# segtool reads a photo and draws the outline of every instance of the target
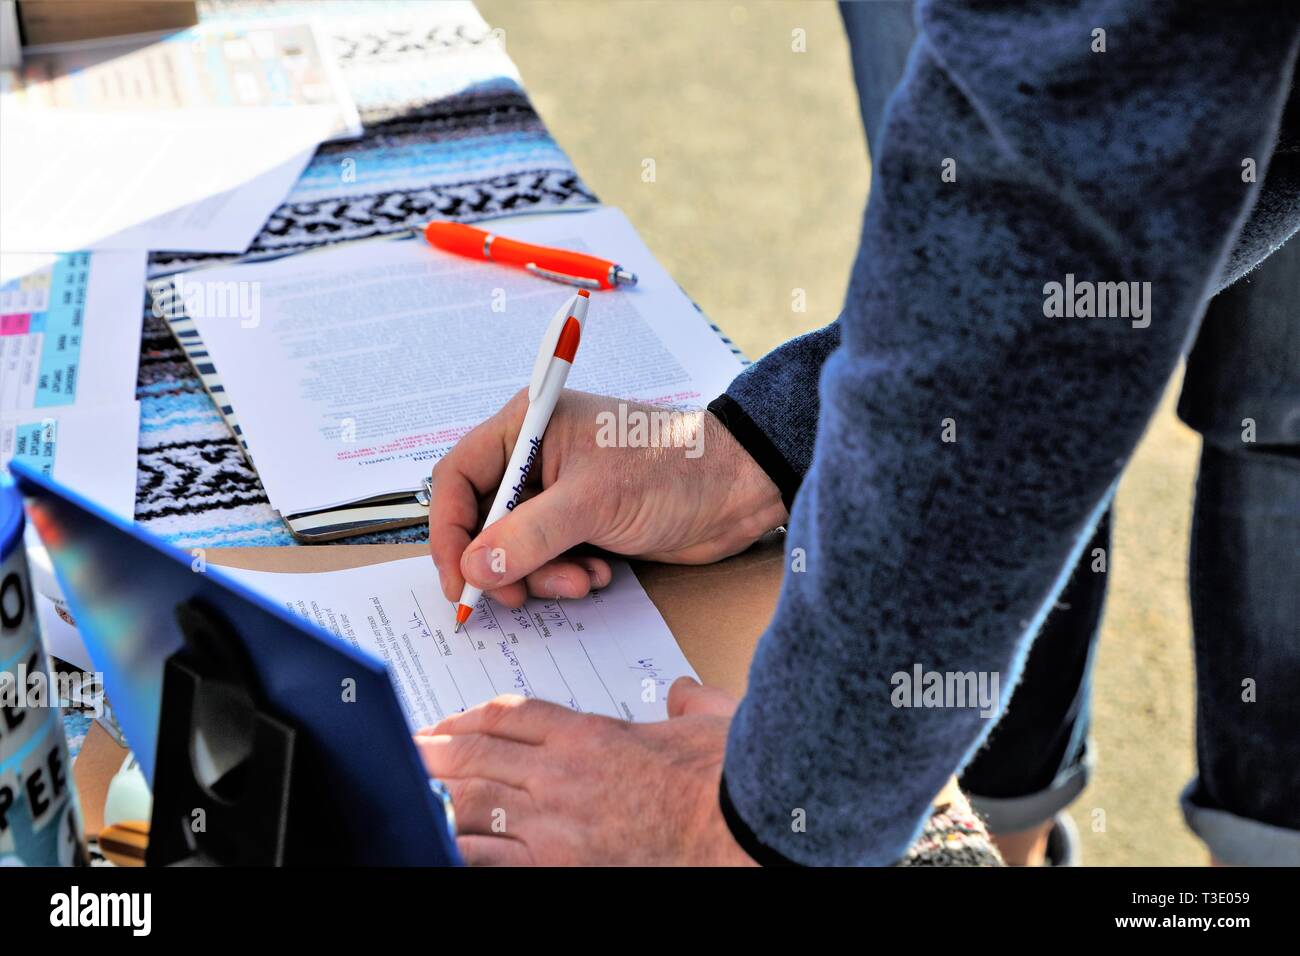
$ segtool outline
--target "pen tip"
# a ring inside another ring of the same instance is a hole
[[[458,633],[472,614],[472,607],[465,604],[458,604],[456,610],[456,626],[453,633]]]

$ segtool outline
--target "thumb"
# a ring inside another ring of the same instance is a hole
[[[696,715],[730,717],[734,714],[738,701],[729,693],[719,688],[703,685],[688,677],[680,677],[670,687],[667,704],[668,715],[670,719],[678,717]]]
[[[460,565],[465,581],[483,590],[501,587],[520,580],[547,562],[585,540],[588,528],[582,518],[582,509],[573,507],[573,494],[568,483],[559,482],[520,504],[502,518],[483,530],[465,550]]]

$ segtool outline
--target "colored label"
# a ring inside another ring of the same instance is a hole
[[[11,314],[9,315],[0,315],[0,336],[9,335],[20,335],[27,334],[31,327],[31,314]]]
[[[57,438],[57,427],[54,419],[17,425],[12,459],[26,464],[39,471],[46,477],[52,477],[55,461]]]
[[[46,312],[31,315],[31,332],[42,332],[43,338],[39,370],[33,407],[71,406],[75,400],[84,322],[84,310],[91,258],[89,253],[80,252],[59,257],[53,268],[49,301]]]

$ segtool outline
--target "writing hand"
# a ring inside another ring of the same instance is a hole
[[[675,413],[676,444],[658,447],[602,447],[598,439],[605,416],[618,414],[621,403],[631,412],[662,413],[664,409],[573,391],[561,395],[531,474],[534,493],[500,521],[474,535],[496,492],[528,406],[526,392],[521,391],[499,412],[467,434],[433,470],[429,522],[431,551],[446,599],[456,601],[467,580],[506,606],[520,606],[529,592],[539,596],[577,598],[609,582],[609,565],[600,558],[565,556],[576,545],[589,544],[615,553],[677,563],[708,563],[741,551],[788,517],[776,486],[722,425],[708,412]]]

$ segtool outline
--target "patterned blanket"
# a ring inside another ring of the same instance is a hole
[[[331,2],[210,2],[199,5],[205,23],[255,17],[306,15],[319,19],[359,109],[365,132],[360,140],[324,144],[251,246],[248,256],[294,252],[337,242],[405,231],[437,218],[472,220],[511,213],[592,204],[597,202],[536,114],[500,41],[470,5],[335,0]],[[146,311],[137,395],[142,403],[136,520],[148,530],[181,547],[294,544],[293,539],[270,506],[259,481],[164,322]],[[150,255],[150,277],[225,258],[163,252]],[[350,539],[355,543],[423,540],[425,531],[416,528]]]

